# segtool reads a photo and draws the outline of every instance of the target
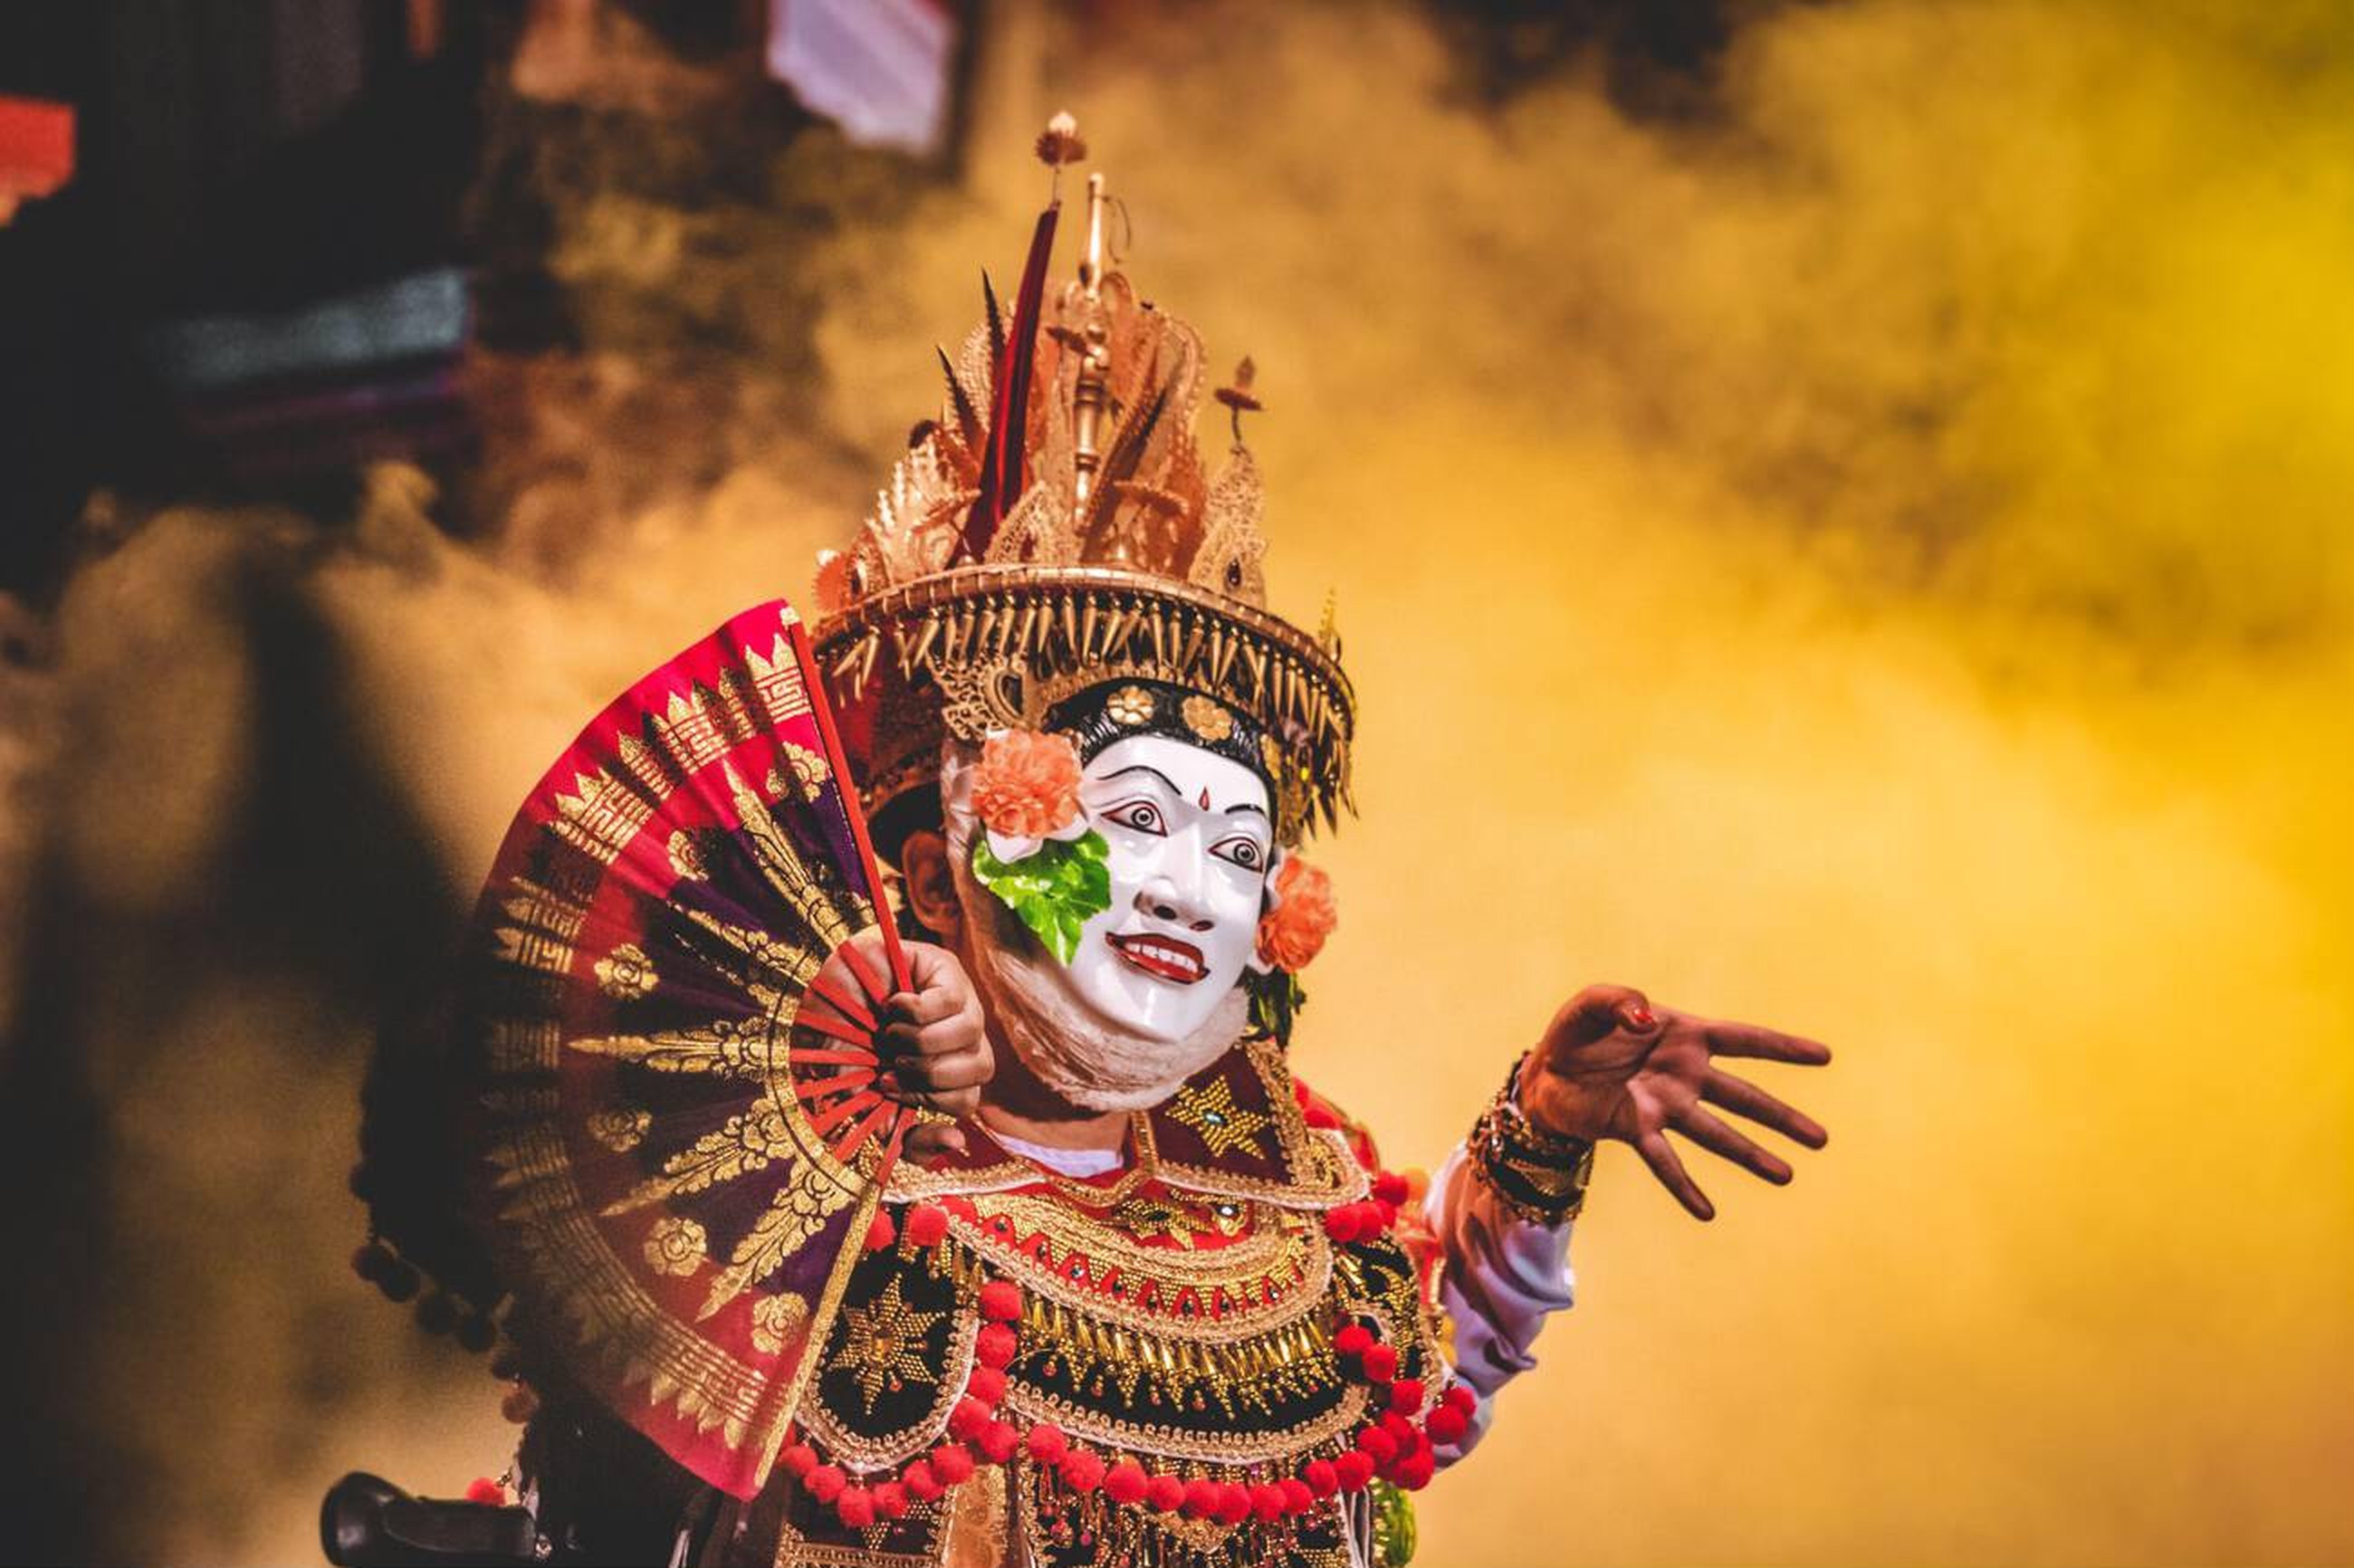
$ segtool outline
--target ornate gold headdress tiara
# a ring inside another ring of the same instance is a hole
[[[1100,682],[1146,677],[1204,693],[1249,715],[1267,734],[1281,837],[1289,843],[1346,806],[1354,703],[1330,618],[1312,638],[1266,610],[1261,482],[1241,435],[1240,414],[1257,408],[1248,360],[1215,396],[1234,412],[1234,449],[1212,476],[1192,433],[1204,383],[1202,342],[1188,324],[1139,299],[1125,275],[1107,266],[1105,181],[1087,178],[1087,233],[1078,272],[1046,310],[1044,278],[1061,204],[1040,214],[1010,323],[984,278],[987,314],[953,359],[941,353],[947,391],[939,418],[920,428],[849,552],[821,559],[817,649],[883,841],[896,842],[894,807],[934,783],[942,733],[977,741],[989,728],[1033,722],[1046,700]],[[1059,114],[1039,140],[1039,156],[1055,169],[1086,155],[1074,122]]]

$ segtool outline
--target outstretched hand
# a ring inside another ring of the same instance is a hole
[[[1650,1005],[1642,993],[1622,986],[1589,986],[1564,1005],[1522,1068],[1521,1106],[1532,1122],[1546,1132],[1589,1140],[1616,1139],[1632,1146],[1659,1181],[1696,1219],[1711,1220],[1715,1211],[1665,1135],[1670,1130],[1777,1186],[1792,1180],[1790,1165],[1709,1108],[1713,1107],[1775,1130],[1810,1150],[1824,1147],[1828,1133],[1812,1118],[1746,1080],[1720,1069],[1717,1058],[1751,1058],[1808,1065],[1825,1065],[1832,1054],[1817,1042],[1748,1024],[1708,1020]]]

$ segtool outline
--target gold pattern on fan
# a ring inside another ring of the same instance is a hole
[[[642,1143],[651,1124],[651,1113],[644,1108],[618,1105],[593,1114],[588,1123],[591,1136],[607,1148],[616,1152],[627,1152]]]
[[[791,779],[790,789],[804,800],[813,802],[820,799],[825,785],[832,776],[830,768],[819,753],[788,741],[779,741],[786,758],[785,763],[771,769],[765,781],[767,791],[773,797],[781,798],[789,792],[784,769],[789,767]]]
[[[593,969],[600,990],[609,997],[625,1001],[641,999],[653,991],[660,979],[648,954],[636,945],[625,943],[614,948],[608,956],[598,960]]]
[[[668,1214],[655,1223],[644,1245],[644,1255],[649,1265],[663,1274],[681,1277],[691,1275],[705,1257],[706,1239],[703,1227],[694,1220]]]
[[[769,1354],[780,1353],[800,1333],[811,1315],[809,1301],[791,1290],[781,1290],[759,1299],[752,1308],[751,1340],[755,1348]]]
[[[708,865],[703,851],[695,837],[684,830],[677,830],[670,834],[666,846],[666,854],[673,874],[684,879],[705,881],[708,879]]]

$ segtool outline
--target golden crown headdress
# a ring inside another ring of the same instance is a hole
[[[984,278],[987,314],[954,358],[941,353],[947,391],[939,418],[919,427],[849,552],[821,559],[816,650],[864,782],[879,843],[896,843],[935,782],[943,734],[977,741],[992,728],[1038,725],[1052,705],[1080,691],[1122,680],[1152,682],[1206,696],[1254,725],[1277,798],[1278,837],[1289,844],[1347,805],[1353,702],[1330,617],[1313,637],[1266,610],[1260,478],[1241,437],[1241,413],[1257,408],[1247,359],[1215,397],[1234,412],[1234,447],[1215,474],[1207,471],[1192,429],[1204,383],[1202,342],[1188,324],[1140,299],[1124,274],[1106,266],[1105,185],[1099,173],[1087,179],[1087,231],[1078,274],[1046,305],[1044,283],[1060,200],[1040,215],[1010,323]],[[1039,141],[1039,156],[1056,169],[1086,154],[1070,117],[1059,114]]]

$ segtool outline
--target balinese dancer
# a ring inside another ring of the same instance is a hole
[[[1233,450],[1210,472],[1192,430],[1205,376],[1198,339],[1106,264],[1101,176],[1089,179],[1077,276],[1047,297],[1055,207],[1042,215],[1017,294],[944,361],[946,392],[848,550],[821,561],[811,627],[780,603],[748,612],[625,694],[549,772],[510,832],[482,900],[451,1069],[464,1087],[451,1144],[469,1241],[420,1257],[385,1202],[366,1269],[405,1291],[426,1267],[438,1315],[497,1349],[526,1428],[504,1520],[512,1542],[566,1561],[925,1565],[1403,1563],[1412,1545],[1411,1495],[1479,1441],[1547,1314],[1570,1305],[1566,1252],[1599,1140],[1624,1140],[1693,1215],[1712,1213],[1668,1132],[1776,1183],[1792,1172],[1728,1116],[1817,1148],[1823,1130],[1721,1060],[1827,1061],[1813,1042],[1680,1012],[1618,985],[1579,991],[1514,1059],[1470,1134],[1429,1179],[1385,1166],[1368,1131],[1299,1080],[1287,1057],[1309,968],[1336,926],[1335,889],[1301,847],[1347,811],[1356,703],[1330,621],[1310,635],[1266,609],[1259,478],[1240,430],[1255,403],[1247,366],[1213,396],[1232,412]],[[1060,121],[1040,147],[1058,165],[1081,151]]]

